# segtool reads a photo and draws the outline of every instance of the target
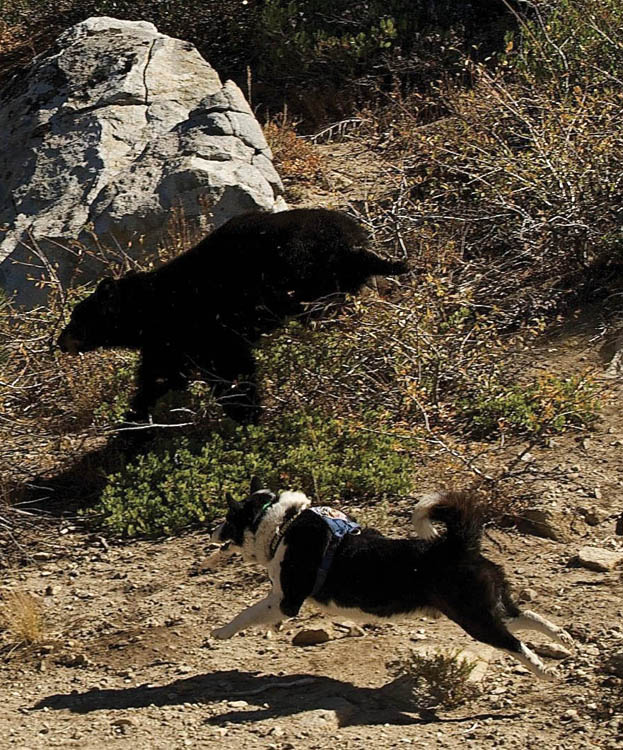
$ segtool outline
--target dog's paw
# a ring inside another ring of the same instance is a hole
[[[234,634],[235,631],[233,631],[227,626],[223,626],[223,627],[215,629],[211,631],[211,636],[218,639],[223,640],[231,638]]]

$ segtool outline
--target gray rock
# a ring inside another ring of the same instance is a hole
[[[98,275],[104,270],[98,262],[79,259],[71,243],[76,240],[91,249],[95,246],[93,231],[103,244],[141,244],[149,248],[161,241],[172,210],[178,209],[203,232],[246,210],[280,210],[285,208],[281,182],[272,164],[272,155],[257,121],[239,89],[230,80],[223,85],[217,74],[191,44],[160,34],[151,23],[123,21],[110,18],[90,18],[63,32],[52,49],[35,58],[27,70],[14,77],[0,93],[0,286],[17,293],[18,301],[29,306],[42,298],[26,277],[51,274],[22,264],[51,265],[64,285],[75,279],[78,265],[85,278]],[[40,248],[46,260],[37,257]]]
[[[588,569],[600,572],[608,572],[623,564],[623,552],[608,550],[592,547],[584,547],[577,553],[576,561],[579,565]]]

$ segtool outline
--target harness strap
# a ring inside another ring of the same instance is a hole
[[[348,534],[359,534],[362,528],[356,523],[350,520],[342,512],[323,506],[317,506],[308,509],[318,514],[329,527],[331,533],[323,554],[317,573],[311,596],[315,596],[323,587],[332,564],[337,549],[344,537]]]
[[[269,546],[269,559],[273,558],[279,545],[289,528],[298,518],[302,511],[298,508],[292,517],[288,518],[282,523],[277,532],[272,539]]]

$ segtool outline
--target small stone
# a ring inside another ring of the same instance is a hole
[[[518,595],[518,599],[520,603],[532,602],[536,600],[538,596],[535,590],[531,588],[524,588],[520,590]]]
[[[592,547],[585,547],[580,549],[575,559],[580,566],[598,572],[609,572],[623,563],[623,552],[613,551]]]
[[[540,644],[531,644],[534,651],[540,656],[556,659],[564,659],[569,657],[573,654],[565,647],[555,642],[548,642]]]
[[[593,496],[597,499],[601,499],[602,497],[602,493],[599,487],[595,487],[593,490]]]
[[[623,678],[623,651],[616,653],[612,654],[607,660],[605,667],[606,671],[610,674]]]
[[[309,629],[300,631],[295,635],[292,641],[292,645],[297,646],[309,646],[324,643],[330,640],[330,633],[324,629]]]
[[[352,623],[347,633],[347,637],[366,637],[366,631],[359,625]]]
[[[578,711],[575,709],[568,709],[563,713],[562,718],[563,720],[572,721],[579,721],[580,717]]]
[[[241,700],[237,700],[233,701],[230,701],[227,703],[228,707],[236,709],[241,709],[249,707],[249,703],[247,701]]]
[[[584,515],[585,520],[588,525],[593,526],[597,526],[605,520],[605,515],[596,509],[587,509]]]
[[[123,717],[115,720],[111,722],[111,726],[118,732],[122,734],[128,734],[132,730],[136,728],[136,722],[132,719]]]

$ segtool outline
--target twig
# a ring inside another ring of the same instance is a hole
[[[317,678],[313,677],[308,677],[281,683],[270,684],[247,691],[234,692],[229,694],[231,696],[245,696],[256,695],[269,690],[276,689],[285,689],[297,686],[307,685],[316,682]]]

